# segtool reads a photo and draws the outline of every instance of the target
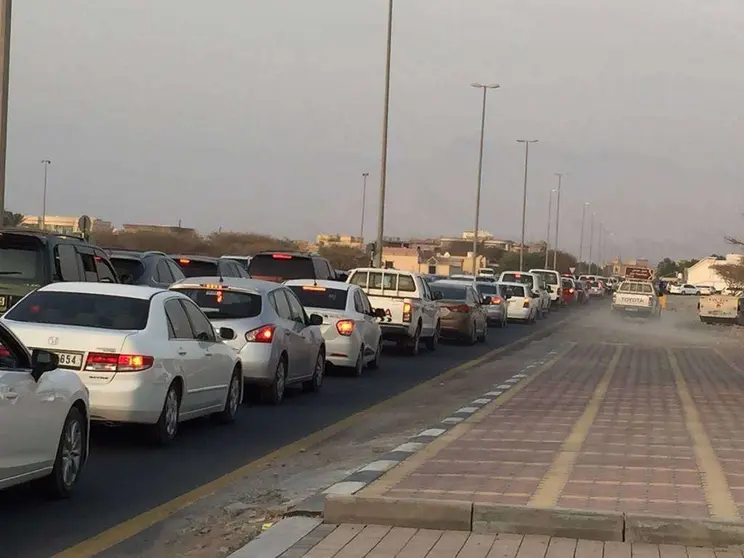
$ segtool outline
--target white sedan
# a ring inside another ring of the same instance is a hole
[[[535,323],[540,307],[541,302],[539,293],[532,292],[528,285],[520,283],[500,282],[504,295],[508,302],[507,307],[507,318],[510,320],[522,321],[531,324]]]
[[[112,423],[134,423],[147,425],[154,441],[163,444],[175,439],[180,421],[213,414],[224,422],[233,422],[242,398],[242,372],[236,351],[223,343],[202,311],[187,297],[173,291],[121,284],[60,282],[45,286],[29,294],[0,319],[29,347],[48,350],[57,353],[60,367],[76,371],[90,393],[91,420]],[[223,327],[219,332],[222,338],[234,337],[234,331]]]
[[[678,284],[674,285],[670,285],[669,290],[669,294],[690,295],[700,295],[700,289],[692,284]]]
[[[292,290],[307,311],[322,316],[321,332],[325,340],[327,361],[336,366],[350,368],[356,376],[361,375],[365,367],[376,369],[379,365],[382,348],[382,332],[377,318],[384,317],[384,309],[378,312],[372,308],[370,301],[362,289],[356,285],[324,280],[318,281],[310,280],[291,280],[284,283]]]
[[[30,353],[8,328],[0,324],[0,489],[37,479],[44,479],[45,488],[51,496],[61,498],[69,496],[88,457],[89,421],[89,404],[87,390],[75,373],[59,369],[56,356],[48,351],[36,350]]]

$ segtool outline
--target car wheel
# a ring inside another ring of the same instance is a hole
[[[79,477],[84,463],[87,434],[86,422],[80,410],[76,407],[72,407],[65,420],[59,441],[54,465],[51,473],[46,479],[46,491],[51,497],[60,499],[69,497],[73,488]]]
[[[354,367],[351,368],[352,375],[356,377],[360,377],[363,373],[364,367],[364,348],[363,344],[360,348],[357,360],[356,361]]]
[[[304,391],[309,392],[316,392],[320,391],[323,382],[326,362],[324,349],[321,348],[316,358],[314,371],[312,378],[304,383],[303,386]]]
[[[427,350],[433,352],[437,350],[440,334],[440,325],[441,324],[437,323],[434,333],[431,337],[426,339],[426,344]]]
[[[228,388],[225,406],[223,410],[215,415],[218,421],[224,424],[229,424],[234,422],[236,416],[241,402],[241,389],[242,377],[239,368],[236,367],[233,372]]]
[[[478,338],[476,323],[472,322],[469,334],[469,338],[467,340],[468,345],[473,345],[477,342]]]
[[[171,442],[177,435],[179,425],[180,409],[180,394],[176,385],[173,382],[168,389],[160,416],[157,422],[151,428],[151,433],[153,441],[159,445],[165,445]]]
[[[286,358],[283,354],[276,365],[275,374],[272,384],[265,388],[263,395],[265,400],[271,404],[277,405],[282,403],[285,395],[287,375],[287,367]]]
[[[419,324],[414,334],[414,337],[409,341],[408,352],[410,356],[417,356],[419,353],[421,337],[421,324]]]
[[[374,359],[368,363],[368,368],[373,369],[378,369],[380,365],[381,354],[382,352],[382,344],[383,342],[381,337],[378,341],[377,347]]]
[[[502,321],[500,327],[505,328],[508,326],[508,319],[506,313],[505,313],[502,319]]]
[[[483,343],[487,342],[488,328],[487,323],[484,323],[484,325],[482,333],[478,340],[482,343]]]

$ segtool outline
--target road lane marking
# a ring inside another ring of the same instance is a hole
[[[275,462],[291,458],[312,447],[324,442],[337,434],[365,421],[368,417],[386,408],[393,406],[406,397],[432,386],[438,385],[461,372],[468,370],[489,361],[510,349],[514,344],[525,344],[557,330],[572,317],[569,315],[551,325],[487,352],[481,356],[451,368],[430,379],[347,417],[329,426],[267,454],[173,499],[133,517],[56,554],[51,558],[92,558],[98,554],[136,535],[192,505],[198,501],[238,481],[264,469]]]
[[[737,506],[732,496],[725,473],[706,432],[688,386],[675,355],[671,349],[667,349],[667,356],[672,369],[688,432],[692,441],[693,448],[709,510],[713,518],[732,520],[740,520],[740,515]]]
[[[606,395],[624,347],[618,345],[600,381],[596,387],[582,415],[576,422],[571,432],[564,442],[560,452],[554,460],[550,468],[539,484],[539,486],[527,505],[538,507],[554,507],[563,492],[580,454],[581,449],[597,416]]]
[[[463,422],[451,428],[448,432],[437,438],[421,450],[389,471],[365,488],[357,493],[363,496],[380,496],[393,488],[427,461],[433,459],[442,450],[474,428],[491,413],[506,403],[545,372],[551,368],[567,355],[578,343],[567,342],[564,349],[544,365],[536,370],[533,374],[500,396],[491,403],[483,407]]]

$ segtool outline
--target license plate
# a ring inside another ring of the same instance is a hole
[[[73,369],[78,370],[82,367],[83,359],[83,353],[56,352],[54,353],[58,356],[59,362],[58,366],[61,368]]]
[[[626,308],[626,311],[631,312],[636,312],[639,310],[636,308]]]
[[[7,297],[5,296],[0,296],[0,308],[5,308],[7,304]]]

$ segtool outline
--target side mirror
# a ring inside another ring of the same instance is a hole
[[[32,350],[31,361],[31,374],[35,381],[38,381],[44,373],[54,370],[58,367],[59,360],[58,355],[49,351],[38,349]]]
[[[227,340],[227,341],[236,339],[237,336],[235,331],[231,328],[227,327],[222,327],[218,329],[219,337],[223,340]]]
[[[492,302],[492,297],[488,296],[484,296],[481,303],[484,305],[490,305]]]
[[[441,300],[443,299],[443,295],[441,291],[434,291],[433,294],[433,300]]]
[[[372,313],[374,317],[382,319],[386,317],[386,313],[385,309],[379,308],[375,308]]]
[[[512,295],[510,294],[506,294],[501,298],[505,298],[503,299],[508,300],[512,298]]]
[[[532,294],[532,298],[540,298],[541,295],[539,293],[533,292]]]
[[[318,326],[323,324],[323,318],[321,315],[317,314],[310,314],[309,319],[309,325],[314,326]]]
[[[553,291],[552,287],[549,284],[548,286],[547,284],[546,289],[548,293],[552,293]]]

